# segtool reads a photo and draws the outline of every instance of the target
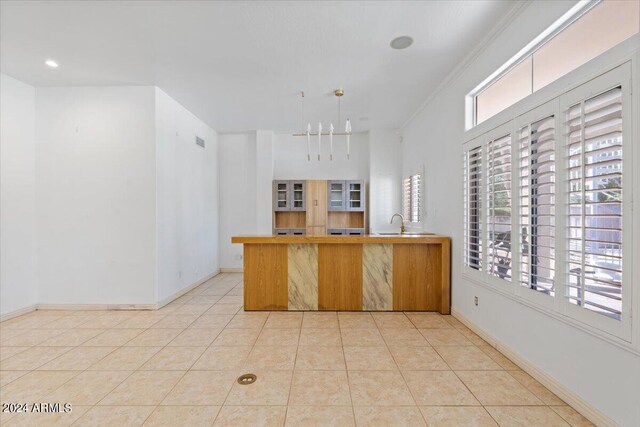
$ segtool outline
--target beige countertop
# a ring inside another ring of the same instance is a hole
[[[372,243],[383,244],[441,244],[450,241],[450,237],[446,236],[431,234],[433,235],[337,235],[317,236],[295,235],[284,235],[280,236],[270,235],[252,235],[236,236],[232,237],[232,243],[253,244],[329,244],[333,243],[338,244],[368,244]]]

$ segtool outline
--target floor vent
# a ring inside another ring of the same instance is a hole
[[[238,384],[244,385],[248,385],[253,383],[257,380],[257,376],[254,374],[245,374],[240,376],[237,380]]]

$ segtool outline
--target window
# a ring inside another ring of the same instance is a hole
[[[520,276],[520,284],[525,287],[551,296],[555,294],[555,204],[555,170],[556,166],[555,151],[555,116],[550,116],[529,124],[519,129],[519,156],[520,160],[519,185]]]
[[[631,86],[633,56],[626,62],[567,90],[556,88],[550,100],[466,142],[464,146],[463,171],[464,175],[463,272],[469,279],[487,286],[512,298],[599,334],[603,333],[631,342],[631,302],[634,237],[631,228],[633,215],[631,177],[634,159],[630,156],[631,138],[633,134]]]
[[[622,87],[616,87],[610,90],[571,106],[567,114],[569,133],[567,144],[569,160],[568,199],[568,268],[569,278],[566,296],[571,303],[619,320],[622,313],[622,285],[623,263],[622,236],[623,226],[622,121]]]
[[[604,0],[598,1],[580,2],[520,52],[501,67],[471,92],[468,96],[471,100],[469,127],[473,126],[482,122],[566,74],[637,33],[640,29],[640,1]]]
[[[421,222],[421,174],[415,174],[403,179],[403,216],[406,222],[413,223],[417,223]]]
[[[511,225],[511,135],[509,134],[493,140],[489,141],[487,145],[487,260],[489,274],[505,280],[510,281],[512,276]]]
[[[464,211],[465,219],[464,234],[465,244],[464,255],[465,265],[476,270],[482,270],[482,252],[481,225],[481,193],[480,193],[482,182],[482,147],[476,147],[466,152],[464,160]]]

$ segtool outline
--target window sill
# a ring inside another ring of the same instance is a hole
[[[462,278],[484,288],[492,292],[505,297],[515,302],[530,308],[580,330],[640,357],[640,350],[636,344],[628,341],[575,320],[556,311],[536,304],[529,300],[514,293],[511,287],[503,289],[482,281],[467,272],[462,272]]]

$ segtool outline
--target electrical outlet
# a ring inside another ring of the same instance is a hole
[[[182,271],[178,271],[178,278],[181,278],[182,276]]]
[[[474,296],[474,302],[475,306],[478,306],[479,302],[479,300],[477,296]]]
[[[235,256],[235,260],[238,260],[239,261],[243,259],[243,255],[241,254],[236,254]]]

